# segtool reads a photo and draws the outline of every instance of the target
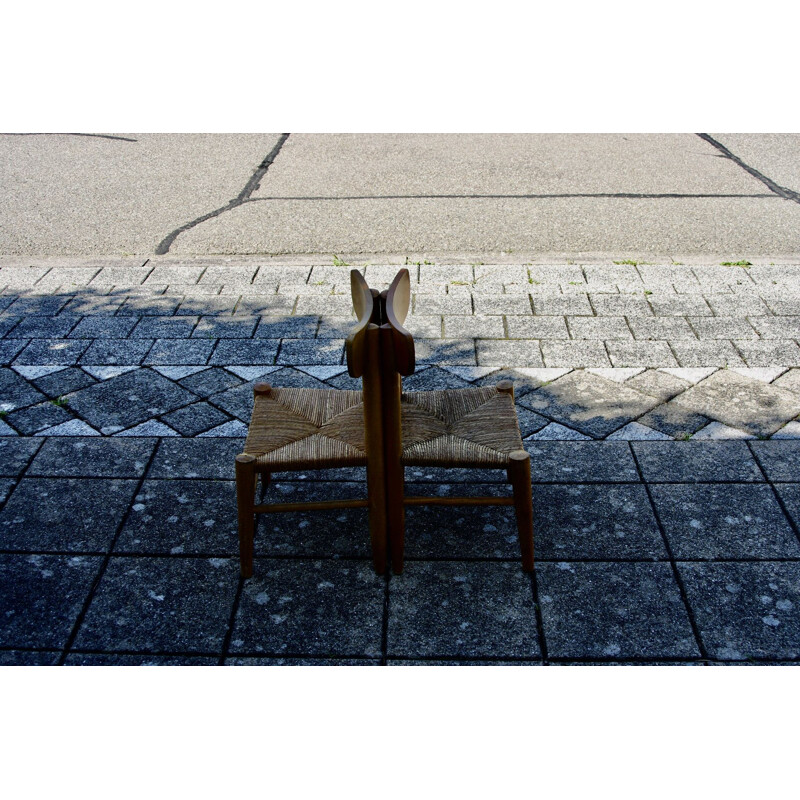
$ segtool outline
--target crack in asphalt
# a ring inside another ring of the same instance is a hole
[[[167,253],[177,237],[184,232],[207,220],[211,219],[240,206],[245,203],[252,202],[251,197],[252,193],[258,189],[261,181],[270,166],[274,161],[290,134],[283,133],[276,144],[270,152],[263,160],[239,194],[225,205],[199,217],[185,224],[174,230],[160,242],[155,251],[155,255],[163,255]]]
[[[84,133],[52,133],[49,132],[45,133],[0,133],[0,135],[11,136],[57,136],[61,135],[68,136],[88,137],[95,138],[101,138],[118,141],[137,142],[139,140],[131,138],[118,136],[100,134]]]
[[[731,160],[766,186],[775,194],[785,199],[800,203],[800,193],[779,185],[763,174],[743,161],[726,147],[708,134],[704,133],[697,133],[696,135],[713,146],[723,154],[723,156]]]

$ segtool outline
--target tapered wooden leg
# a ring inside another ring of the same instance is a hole
[[[532,493],[530,462],[530,456],[525,450],[519,450],[511,453],[507,474],[513,489],[514,501],[522,559],[522,567],[525,572],[533,572],[534,562]]]
[[[247,454],[236,455],[235,465],[238,517],[240,560],[241,577],[248,578],[253,575],[253,544],[255,525],[254,498],[256,477],[255,464],[255,457]]]

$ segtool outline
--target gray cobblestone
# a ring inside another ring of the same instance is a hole
[[[505,339],[505,331],[502,317],[494,316],[456,316],[452,317],[444,316],[444,338],[466,338]]]
[[[730,342],[722,341],[699,341],[693,342],[680,340],[670,342],[671,349],[677,357],[681,367],[734,366],[746,366],[741,357]]]
[[[545,367],[537,342],[533,340],[511,341],[478,340],[476,343],[478,364],[482,366],[506,366]]]
[[[469,315],[473,313],[471,296],[467,294],[459,295],[448,294],[446,295],[415,295],[413,302],[413,316],[458,315]]]
[[[529,295],[525,294],[517,295],[475,295],[474,304],[476,314],[497,315],[532,315],[532,310]]]
[[[688,321],[697,334],[700,340],[735,339],[755,339],[759,337],[746,319],[734,317],[689,317]]]
[[[592,292],[589,296],[592,304],[598,316],[624,316],[630,318],[652,318],[654,313],[644,294],[600,294]]]
[[[545,296],[533,295],[534,311],[536,315],[564,316],[569,315],[580,315],[593,316],[593,311],[586,294],[574,294],[571,295]]]
[[[753,327],[763,339],[795,339],[800,338],[800,316],[758,317],[753,316],[748,319]]]
[[[793,341],[766,340],[758,341],[737,341],[733,342],[750,367],[768,367],[777,364],[792,367],[800,366],[800,347]]]
[[[655,397],[661,402],[665,402],[689,388],[692,384],[666,372],[656,369],[649,369],[626,381],[627,386],[648,395]]]
[[[654,293],[648,297],[656,316],[712,316],[713,314],[703,297],[694,295],[667,295]]]
[[[769,310],[763,300],[756,295],[734,294],[711,294],[705,298],[707,303],[718,317],[743,317],[751,315],[759,316],[768,314]],[[797,308],[800,309],[800,303]]]
[[[548,367],[599,367],[612,366],[602,342],[582,341],[542,341],[540,343],[545,364]]]
[[[569,334],[564,317],[553,316],[531,317],[518,317],[508,316],[506,320],[509,338],[546,339],[569,339]]]
[[[634,336],[638,340],[689,340],[696,341],[697,337],[685,318],[677,317],[660,317],[656,318],[636,317],[629,317],[628,322]]]
[[[576,339],[616,339],[633,338],[625,319],[621,317],[571,317],[567,316],[566,320],[571,338]]]
[[[612,364],[616,367],[644,366],[649,367],[677,367],[678,364],[667,342],[659,341],[639,341],[609,340],[606,345]]]
[[[536,281],[542,284],[554,284],[567,283],[570,281],[578,281],[583,282],[585,280],[582,267],[577,265],[532,265],[528,267],[529,276],[531,280]]]

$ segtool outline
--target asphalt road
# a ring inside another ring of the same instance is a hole
[[[0,139],[0,254],[10,256],[79,256],[240,254],[406,255],[441,260],[456,255],[523,258],[562,254],[612,258],[706,256],[740,258],[799,256],[800,245],[800,134],[437,134],[2,134]]]

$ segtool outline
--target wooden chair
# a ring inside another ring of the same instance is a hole
[[[513,387],[510,381],[501,381],[495,386],[402,393],[401,378],[412,374],[416,368],[413,336],[403,328],[410,304],[410,282],[408,270],[402,269],[386,292],[381,294],[383,321],[380,330],[382,392],[388,532],[393,573],[402,573],[404,558],[404,510],[410,505],[515,505],[523,570],[532,572],[534,561],[530,455],[524,450],[514,405]],[[471,497],[454,498],[430,497],[404,497],[404,470],[407,466],[489,468],[504,468],[513,489],[513,498]]]
[[[316,509],[367,507],[374,568],[380,575],[386,571],[387,546],[385,480],[381,404],[380,351],[380,300],[377,293],[370,290],[361,274],[354,270],[351,274],[352,295],[358,322],[347,341],[346,350],[349,375],[362,378],[362,391],[297,388],[274,388],[264,382],[254,385],[254,407],[243,452],[235,458],[241,575],[246,578],[253,575],[253,544],[256,514]],[[273,472],[296,471],[365,465],[367,472],[367,499],[296,503],[255,504],[255,492],[259,475],[264,490]]]

